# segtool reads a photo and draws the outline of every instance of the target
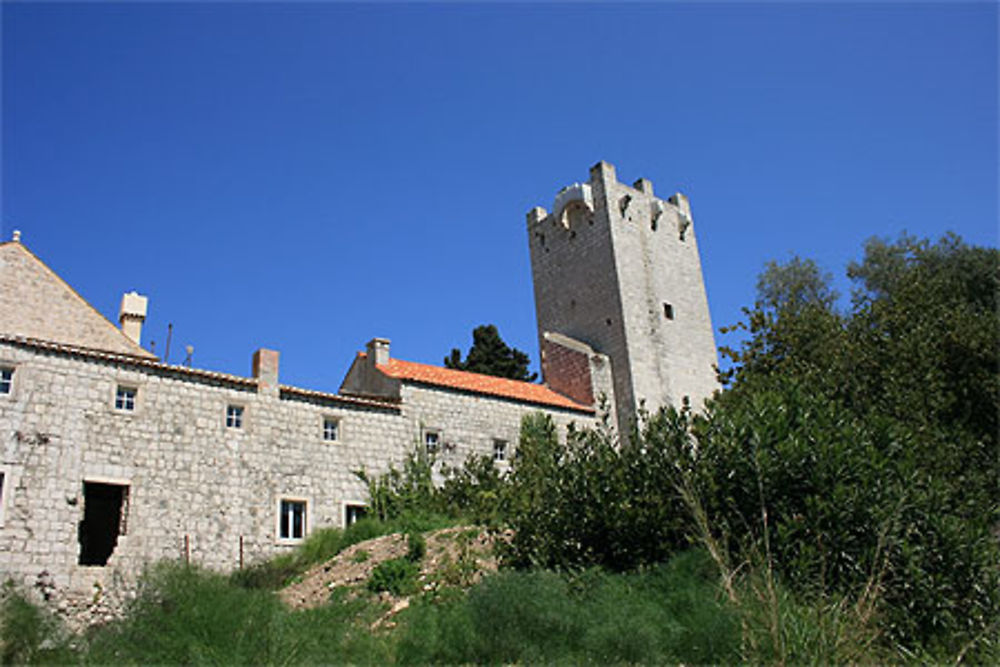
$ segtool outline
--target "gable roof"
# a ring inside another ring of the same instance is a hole
[[[419,363],[390,358],[387,364],[377,365],[378,369],[387,376],[398,379],[527,402],[558,407],[585,412],[594,412],[593,407],[578,403],[558,393],[543,385],[469,372],[445,368]]]
[[[155,355],[145,350],[125,335],[19,241],[0,242],[0,334],[4,334],[155,360]]]

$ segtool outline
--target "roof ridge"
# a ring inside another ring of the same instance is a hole
[[[490,379],[496,381],[503,381],[528,385],[549,388],[543,383],[535,382],[510,378],[460,369],[455,369],[444,366],[439,366],[422,362],[418,362],[393,358],[390,358],[390,363],[395,362],[422,366],[450,373],[458,373]]]

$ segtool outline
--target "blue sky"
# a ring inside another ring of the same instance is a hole
[[[174,326],[170,361],[180,362],[189,343],[199,367],[246,375],[254,348],[271,347],[282,351],[282,382],[336,391],[355,351],[375,335],[392,338],[394,357],[437,364],[452,347],[467,348],[475,325],[495,322],[508,342],[538,357],[524,213],[537,204],[549,208],[559,187],[584,179],[599,158],[615,164],[621,181],[650,178],[661,197],[679,190],[691,198],[714,326],[733,324],[754,297],[755,278],[766,260],[808,256],[839,277],[869,236],[961,234],[970,244],[997,245],[997,7],[995,3],[740,4],[353,4],[309,2],[282,4],[134,3],[10,4],[2,6],[2,238],[19,228],[27,245],[112,320],[122,292],[134,289],[151,297],[144,337],[162,351],[168,323]]]

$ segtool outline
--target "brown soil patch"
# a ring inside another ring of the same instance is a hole
[[[422,560],[419,578],[420,590],[427,592],[446,586],[468,587],[479,581],[485,573],[497,571],[497,561],[493,548],[498,540],[510,540],[510,534],[504,533],[498,535],[482,528],[465,526],[442,529],[424,534],[426,542],[426,554]],[[349,547],[327,562],[315,566],[305,573],[302,580],[283,589],[279,594],[281,601],[295,609],[313,608],[325,604],[334,590],[340,586],[356,590],[365,585],[375,567],[384,561],[405,556],[409,550],[404,534],[396,533],[369,540]],[[380,625],[389,617],[408,607],[408,598],[397,598],[387,593],[381,593],[381,599],[389,604],[391,611],[375,625]]]

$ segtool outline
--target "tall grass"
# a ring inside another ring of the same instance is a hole
[[[464,596],[445,601],[418,603],[405,615],[396,658],[403,664],[451,663],[546,663],[581,664],[638,663],[730,663],[739,656],[739,623],[718,599],[714,565],[701,551],[682,554],[669,563],[636,574],[613,574],[594,569],[566,576],[549,571],[505,572],[487,579]]]
[[[83,662],[91,664],[265,664],[384,663],[392,658],[388,641],[370,634],[367,626],[380,612],[380,608],[361,602],[336,598],[322,608],[305,612],[293,612],[285,608],[272,592],[235,587],[226,577],[196,568],[166,563],[148,573],[139,596],[124,620],[92,632],[89,645],[81,657]]]
[[[124,620],[93,631],[74,662],[89,664],[246,664],[534,663],[595,664],[620,663],[731,663],[739,654],[739,627],[736,619],[719,600],[713,564],[702,552],[684,554],[667,564],[636,574],[611,574],[596,569],[568,575],[546,571],[506,572],[486,579],[467,594],[455,591],[418,601],[398,618],[400,625],[393,631],[372,631],[373,622],[385,612],[385,606],[370,598],[335,595],[326,606],[308,611],[292,611],[282,606],[272,592],[239,587],[223,576],[177,564],[164,564],[147,573],[140,594]]]
[[[508,663],[599,664],[866,663],[897,660],[901,657],[856,650],[867,645],[868,635],[857,635],[856,610],[792,597],[777,581],[770,586],[755,574],[734,579],[735,603],[719,587],[719,570],[706,551],[682,553],[667,563],[626,575],[593,569],[568,574],[542,570],[500,572],[466,592],[448,589],[414,599],[414,605],[396,617],[397,625],[376,623],[388,609],[374,597],[334,594],[327,605],[308,611],[289,611],[271,591],[238,587],[227,577],[179,564],[161,564],[146,575],[139,595],[123,620],[92,630],[72,647],[50,618],[19,596],[7,596],[2,611],[3,663],[28,664],[76,663],[83,664],[421,664]],[[995,642],[991,650],[965,656],[977,661],[997,657]]]

